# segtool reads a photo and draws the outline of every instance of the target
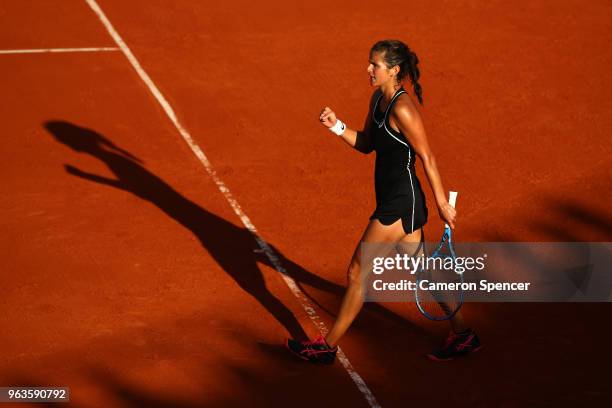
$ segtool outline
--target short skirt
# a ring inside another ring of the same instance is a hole
[[[420,195],[415,193],[413,201],[413,195],[399,195],[383,202],[378,202],[375,210],[369,220],[378,219],[384,225],[390,225],[394,223],[399,219],[402,219],[402,225],[405,233],[409,234],[423,227],[427,223],[428,213],[424,196],[421,191]]]

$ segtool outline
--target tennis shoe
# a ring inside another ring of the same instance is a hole
[[[311,341],[305,341],[301,342],[293,339],[287,339],[286,346],[292,354],[303,360],[309,361],[314,363],[323,364],[333,364],[338,350],[337,346],[332,348],[328,345],[323,336],[320,335]]]
[[[481,349],[482,347],[479,339],[476,333],[471,329],[469,329],[464,332],[458,333],[450,332],[443,347],[428,354],[428,358],[434,361],[445,361],[452,360],[456,358],[466,356]]]

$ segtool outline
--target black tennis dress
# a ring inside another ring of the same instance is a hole
[[[389,120],[389,113],[400,94],[407,92],[401,87],[393,96],[385,112],[379,111],[379,105],[382,95],[377,100],[373,110],[373,119],[370,133],[373,146],[376,152],[375,173],[376,208],[370,219],[378,219],[383,225],[390,225],[401,218],[404,231],[408,234],[420,229],[427,221],[427,209],[424,195],[414,169],[416,158],[415,151],[403,134],[392,129]]]

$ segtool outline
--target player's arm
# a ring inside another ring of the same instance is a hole
[[[392,118],[401,132],[408,140],[423,163],[424,169],[434,195],[440,216],[446,222],[453,228],[456,217],[456,210],[448,203],[439,172],[437,167],[436,160],[428,142],[422,121],[417,110],[408,104],[401,103],[397,103],[394,108],[392,113]]]
[[[109,178],[86,172],[66,163],[64,166],[66,172],[75,176],[80,177],[87,180],[110,186],[123,190],[127,190],[125,186],[118,180]]]
[[[363,130],[356,130],[352,129],[347,126],[340,138],[350,146],[365,154],[372,152],[374,148],[372,142],[370,132],[372,121],[372,115],[377,93],[374,93],[370,101],[369,111],[364,122]],[[337,119],[335,113],[328,107],[324,107],[321,113],[319,120],[326,128],[332,128],[336,123]]]

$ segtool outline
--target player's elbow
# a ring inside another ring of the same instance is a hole
[[[364,131],[357,131],[354,147],[357,150],[362,153],[367,154],[371,153],[374,149],[370,138],[368,133]]]
[[[366,154],[372,153],[371,152],[375,149],[371,146],[360,146],[356,145],[355,148],[357,150],[361,153]]]
[[[419,156],[423,163],[423,166],[426,168],[433,166],[435,166],[436,161],[434,156],[432,152],[428,151],[426,152],[421,152],[420,151]]]

